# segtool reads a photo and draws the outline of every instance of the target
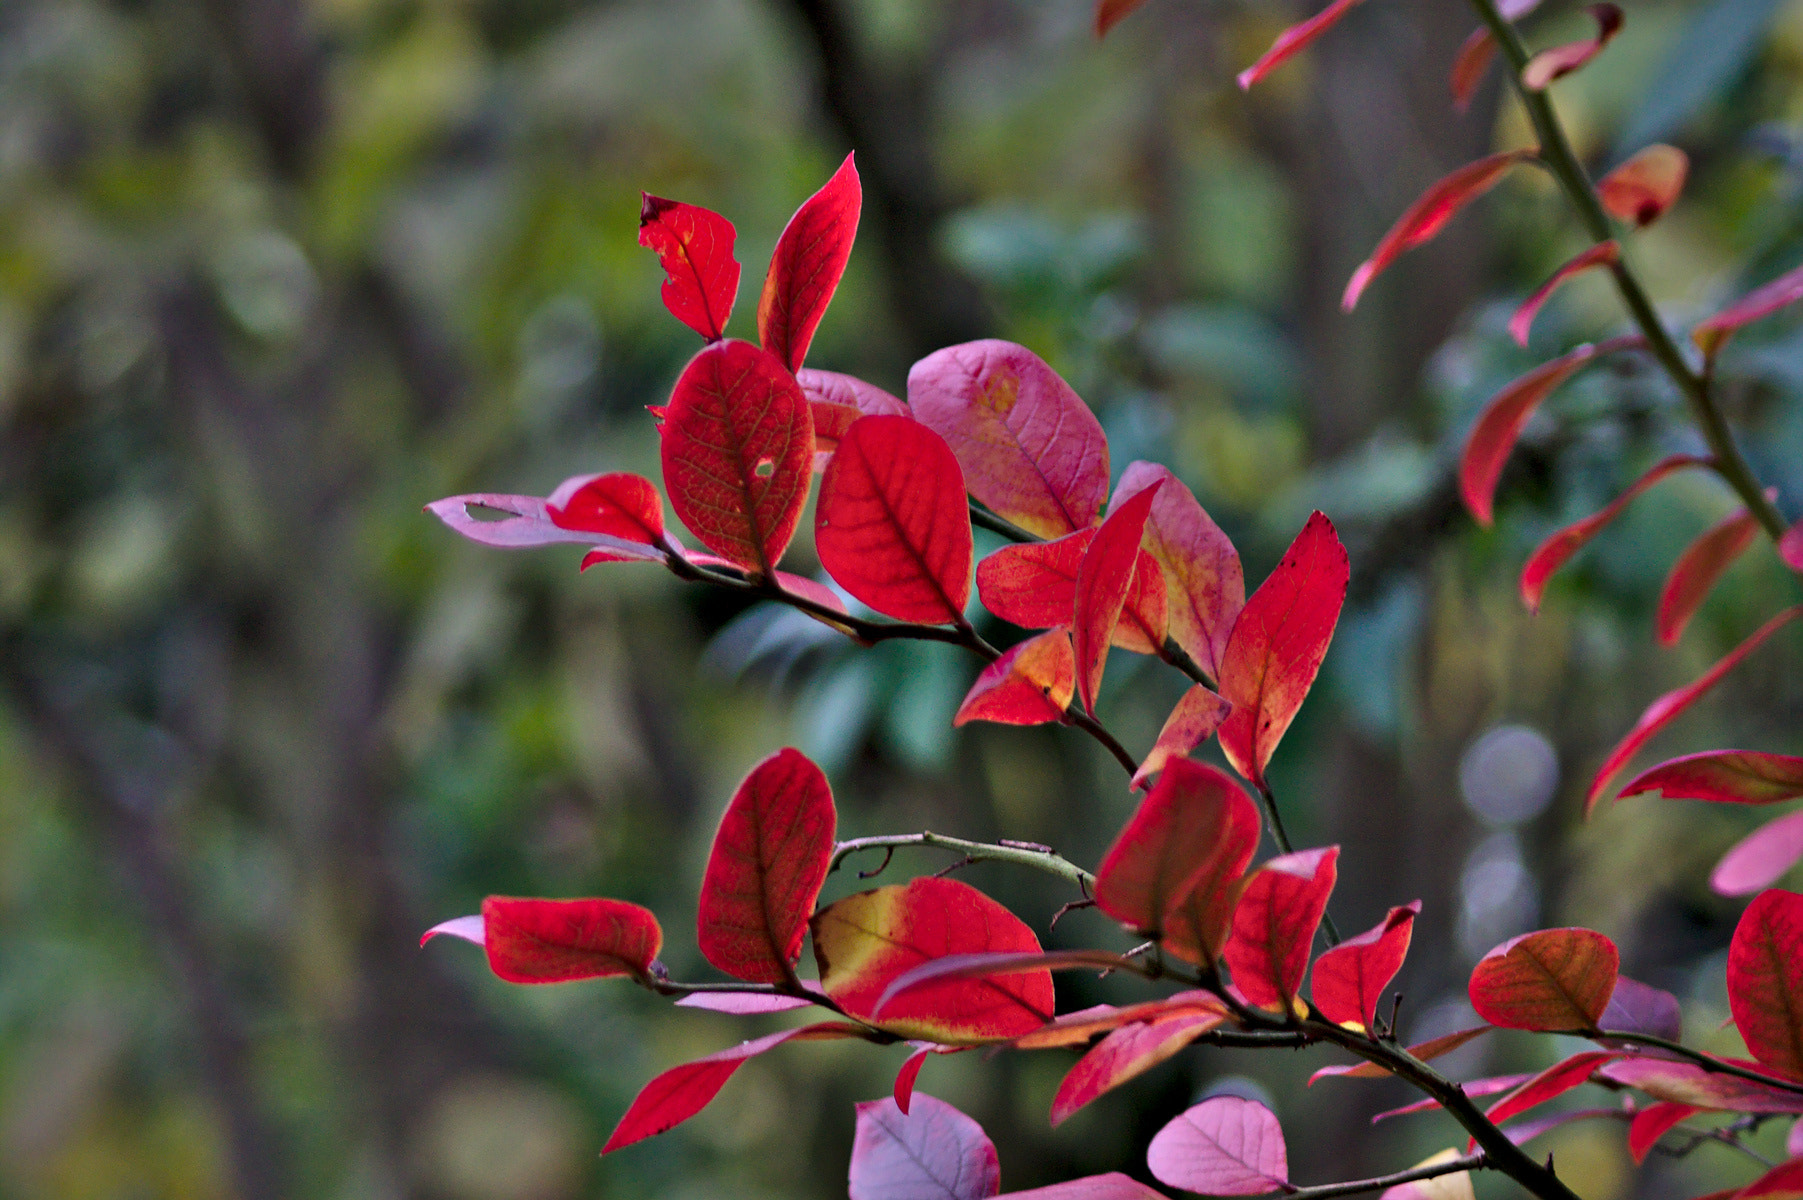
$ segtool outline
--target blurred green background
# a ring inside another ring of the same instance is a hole
[[[1740,905],[1707,892],[1707,868],[1756,818],[1646,799],[1579,821],[1588,773],[1651,697],[1695,674],[1798,592],[1764,543],[1737,565],[1676,650],[1653,646],[1650,613],[1667,564],[1731,499],[1702,475],[1663,484],[1560,577],[1538,619],[1521,610],[1514,572],[1541,535],[1604,501],[1656,455],[1697,446],[1671,388],[1639,361],[1594,371],[1556,397],[1510,466],[1494,532],[1458,509],[1449,469],[1478,406],[1509,377],[1619,320],[1600,280],[1565,289],[1521,352],[1502,333],[1511,306],[1583,242],[1546,180],[1525,171],[1378,282],[1351,319],[1337,307],[1349,271],[1426,182],[1523,131],[1492,77],[1466,117],[1451,110],[1445,72],[1474,18],[1455,0],[1375,0],[1248,98],[1231,81],[1300,10],[1237,0],[1154,0],[1099,45],[1077,0],[2,0],[0,44],[0,1198],[766,1199],[843,1196],[854,1101],[884,1096],[904,1051],[838,1043],[793,1046],[748,1064],[700,1119],[602,1162],[598,1146],[645,1079],[779,1022],[679,1011],[619,982],[518,989],[494,980],[471,948],[416,938],[491,893],[628,897],[660,913],[677,977],[709,977],[693,948],[694,897],[717,814],[751,762],[793,743],[827,766],[847,834],[921,829],[1042,841],[1091,866],[1131,807],[1116,766],[1075,732],[948,726],[976,666],[942,645],[855,650],[814,625],[623,565],[577,575],[575,549],[509,554],[464,544],[419,508],[456,491],[545,492],[575,472],[657,469],[651,418],[696,342],[659,307],[656,260],[634,242],[641,189],[714,207],[736,221],[746,281],[732,331],[747,335],[767,253],[791,210],[855,149],[866,189],[861,243],[810,359],[902,392],[909,362],[951,341],[1004,335],[1045,355],[1099,412],[1119,469],[1140,456],[1171,464],[1236,540],[1255,584],[1315,505],[1332,515],[1353,552],[1353,593],[1321,682],[1281,750],[1273,778],[1300,842],[1345,844],[1334,915],[1351,932],[1416,896],[1427,903],[1401,987],[1411,1038],[1457,1027],[1469,964],[1499,940],[1540,925],[1588,923],[1620,941],[1627,972],[1681,995],[1692,1040],[1729,1051],[1722,955]],[[1670,315],[1687,318],[1803,259],[1803,0],[1645,1],[1601,59],[1554,91],[1583,154],[1600,169],[1654,139],[1684,146],[1696,167],[1687,197],[1631,249]],[[1438,1115],[1367,1124],[1409,1095],[1391,1084],[1301,1083],[1331,1052],[1189,1052],[1050,1131],[1044,1114],[1070,1053],[934,1059],[920,1085],[984,1121],[1011,1189],[1142,1164],[1149,1134],[1210,1088],[1265,1095],[1283,1119],[1300,1183],[1398,1169],[1458,1139]],[[1779,317],[1738,338],[1722,367],[1725,403],[1791,516],[1803,492],[1803,322]],[[1660,755],[1726,745],[1803,753],[1803,639],[1784,635],[1656,744]],[[1619,1122],[1588,1122],[1539,1143],[1588,1200],[1690,1195],[1752,1177],[1754,1163],[1713,1145],[1631,1175]],[[1174,674],[1116,654],[1102,712],[1140,753],[1182,689]],[[1042,928],[1066,895],[1042,879],[988,867],[963,873]],[[1503,1034],[1450,1063],[1468,1078],[1552,1062],[1553,1040]],[[1060,978],[1065,1007],[1146,994],[1133,982]],[[1589,19],[1553,2],[1528,27],[1537,46],[1579,35]],[[1101,916],[1078,912],[1050,940],[1123,945]],[[945,865],[923,852],[897,855],[886,881]]]

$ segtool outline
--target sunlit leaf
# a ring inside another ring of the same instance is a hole
[[[1541,91],[1554,81],[1579,69],[1596,57],[1621,29],[1624,19],[1621,9],[1611,2],[1588,6],[1587,10],[1597,23],[1598,31],[1594,38],[1555,47],[1535,54],[1521,71],[1522,85],[1531,91]]]
[[[798,208],[778,240],[759,301],[757,320],[760,344],[793,372],[801,368],[816,330],[843,275],[855,238],[861,205],[861,184],[850,154],[830,180]]]
[[[1171,759],[1185,756],[1198,745],[1212,735],[1231,709],[1231,705],[1224,699],[1199,683],[1188,690],[1169,714],[1153,746],[1132,778],[1131,787],[1144,787]]]
[[[1192,492],[1163,465],[1135,460],[1126,467],[1110,501],[1110,512],[1147,487],[1160,486],[1145,527],[1144,545],[1162,569],[1170,637],[1205,670],[1218,679],[1220,660],[1245,599],[1242,565],[1235,547],[1195,498]]]
[[[952,720],[955,727],[976,720],[1015,725],[1035,725],[1063,720],[1075,691],[1075,669],[1068,631],[1056,629],[1018,644],[983,669]]]
[[[1683,151],[1669,145],[1652,144],[1637,152],[1603,177],[1597,185],[1598,199],[1611,217],[1638,228],[1647,226],[1660,217],[1681,195],[1688,175],[1689,159]]]
[[[793,965],[800,953],[809,918],[827,872],[835,845],[836,812],[830,787],[819,767],[793,748],[780,750],[755,766],[736,791],[723,816],[706,867],[698,905],[697,938],[702,955],[717,968],[749,982],[776,983],[795,980]]]
[[[1469,996],[1480,1018],[1500,1027],[1548,1032],[1583,1032],[1595,1030],[1615,987],[1620,958],[1614,943],[1602,934],[1583,928],[1559,928],[1527,933],[1500,945],[1481,960],[1470,977]]]
[[[1001,516],[1039,537],[1056,538],[1094,524],[1108,493],[1109,480],[1108,446],[1100,426],[1084,402],[1046,363],[1024,347],[1002,341],[988,340],[947,347],[915,363],[908,378],[908,401],[915,416],[944,436],[959,459],[970,494]]]
[[[1261,1103],[1233,1096],[1217,1096],[1194,1106],[1164,1126],[1148,1146],[1147,1163],[1152,1175],[1170,1186],[1214,1196],[1260,1195],[1287,1189],[1287,1155],[1282,1131],[1274,1114]]]
[[[1224,952],[1234,983],[1250,1004],[1288,1012],[1307,971],[1313,941],[1336,880],[1338,846],[1296,852],[1268,860],[1248,878],[1232,917],[1232,931]]]
[[[1448,1173],[1391,1187],[1381,1193],[1380,1200],[1476,1200],[1469,1170]],[[1415,1164],[1415,1169],[1455,1162],[1461,1157],[1456,1148],[1447,1148]]]
[[[733,256],[735,229],[727,219],[705,208],[643,194],[638,244],[656,252],[667,277],[662,286],[663,303],[674,316],[711,342],[721,339],[738,292],[741,268]]]
[[[1420,900],[1390,909],[1384,920],[1366,932],[1346,940],[1318,957],[1313,967],[1310,991],[1313,1004],[1328,1021],[1370,1029],[1381,994],[1402,967],[1411,941],[1413,923],[1421,908]]]
[[[1614,264],[1620,261],[1620,244],[1612,239],[1595,245],[1575,256],[1557,269],[1546,281],[1519,306],[1508,323],[1508,332],[1520,346],[1527,347],[1532,325],[1539,311],[1558,288],[1572,277],[1597,266]]]
[[[644,980],[662,945],[662,932],[654,915],[643,907],[623,901],[602,898],[560,900],[490,896],[483,901],[481,917],[462,917],[434,927],[421,941],[443,933],[484,946],[492,972],[507,982],[534,984],[623,976]]]

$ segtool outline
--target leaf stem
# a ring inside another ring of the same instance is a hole
[[[1604,1030],[1593,1036],[1591,1040],[1623,1042],[1657,1048],[1693,1064],[1708,1072],[1730,1076],[1764,1085],[1775,1090],[1803,1096],[1803,1083],[1794,1082],[1738,1066],[1685,1046],[1678,1042],[1654,1035],[1642,1033]]]
[[[848,856],[866,850],[913,846],[937,847],[960,853],[972,861],[1001,861],[1029,867],[1069,880],[1089,895],[1096,877],[1054,852],[1020,845],[981,843],[923,831],[919,833],[871,836],[838,842],[830,862],[829,870],[836,870]]]
[[[1658,315],[1638,276],[1624,256],[1611,266],[1617,289],[1635,324],[1641,329],[1653,354],[1681,392],[1714,457],[1714,470],[1735,492],[1775,542],[1785,534],[1787,525],[1739,450],[1732,433],[1713,396],[1711,371],[1696,372]],[[1514,87],[1540,138],[1542,160],[1560,183],[1588,233],[1598,243],[1615,235],[1593,184],[1576,155],[1546,92],[1526,88],[1520,74],[1531,56],[1511,23],[1501,14],[1495,0],[1469,0],[1472,6],[1501,49]]]
[[[1321,1200],[1383,1189],[1411,1182],[1435,1178],[1463,1171],[1489,1169],[1493,1166],[1484,1152],[1480,1151],[1453,1160],[1421,1166],[1384,1176],[1333,1184],[1288,1188],[1283,1194],[1293,1200]]]

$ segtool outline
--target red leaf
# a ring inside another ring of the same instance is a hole
[[[881,1020],[874,1015],[889,984],[919,964],[954,955],[1040,951],[1034,932],[1005,908],[977,890],[955,880],[927,877],[846,897],[822,910],[810,921],[822,988],[847,1014],[903,1036],[951,1044],[974,1044],[1020,1036],[1045,1024],[1054,1008],[1050,972],[1042,969],[968,981],[954,980],[922,987],[886,1002]]]
[[[976,1122],[947,1103],[922,1092],[914,1101],[911,1113],[902,1113],[891,1098],[857,1104],[857,1124],[849,1174],[849,1200],[986,1200],[999,1192],[999,1163],[994,1146]]]
[[[955,727],[977,720],[1016,725],[1042,724],[1063,720],[1075,690],[1074,660],[1067,630],[1056,629],[1018,644],[983,669],[952,720]]]
[[[788,547],[807,497],[814,448],[811,410],[798,384],[779,360],[750,344],[736,339],[713,343],[693,358],[677,382],[661,429],[663,474],[676,514],[707,547],[746,570],[768,575]]]
[[[661,288],[664,305],[674,316],[711,342],[721,339],[738,291],[741,267],[733,256],[735,229],[723,216],[703,208],[652,196],[643,193],[638,244],[656,252],[667,277]]]
[[[1431,186],[1398,221],[1384,237],[1370,256],[1353,274],[1342,299],[1342,307],[1350,313],[1368,284],[1403,253],[1430,240],[1465,206],[1489,190],[1516,164],[1537,157],[1537,151],[1523,150],[1495,154],[1457,169]],[[1337,5],[1350,0],[1336,0]]]
[[[1468,110],[1471,101],[1494,59],[1496,48],[1495,40],[1488,29],[1480,27],[1471,33],[1458,51],[1450,75],[1449,84],[1457,111],[1462,114]]]
[[[808,368],[796,372],[797,380],[810,404],[815,426],[815,471],[822,471],[845,431],[857,419],[866,415],[910,416],[906,404],[882,389],[850,375]]]
[[[1165,1200],[1162,1194],[1119,1173],[1091,1176],[1021,1192],[1006,1193],[1003,1200]]]
[[[1162,465],[1136,461],[1128,465],[1109,503],[1111,512],[1135,494],[1163,482],[1146,523],[1144,545],[1162,569],[1170,637],[1205,670],[1218,679],[1219,663],[1245,598],[1242,568],[1236,549],[1183,483]]]
[[[1560,928],[1527,933],[1500,945],[1481,960],[1470,977],[1469,996],[1479,1017],[1498,1027],[1548,1032],[1585,1032],[1595,1030],[1615,987],[1620,958],[1614,943],[1602,934],[1583,928]]]
[[[969,493],[999,515],[1039,537],[1052,538],[1092,526],[1109,491],[1108,445],[1098,422],[1077,394],[1043,361],[1026,348],[1004,341],[985,340],[945,348],[916,363],[909,374],[908,399],[914,415],[945,437],[962,465]]]
[[[1128,596],[1139,557],[1145,523],[1159,486],[1155,485],[1126,502],[1102,523],[1084,554],[1076,580],[1074,620],[1072,636],[1078,692],[1086,709],[1094,713],[1108,650]]]
[[[1250,67],[1239,73],[1237,81],[1242,90],[1247,90],[1289,59],[1303,50],[1342,19],[1361,0],[1334,0],[1313,17],[1292,26],[1282,32],[1263,56]]]
[[[1219,838],[1209,847],[1192,880],[1165,909],[1163,947],[1174,956],[1199,965],[1219,964],[1233,925],[1240,882],[1258,844],[1262,828],[1257,808],[1231,778],[1212,768],[1183,759],[1170,761],[1157,786],[1176,775],[1170,786],[1204,790],[1210,806],[1220,809],[1214,819]],[[1191,767],[1207,772],[1200,776]]]
[[[1659,1100],[1690,1105],[1712,1111],[1734,1111],[1748,1113],[1803,1113],[1803,1095],[1713,1071],[1692,1063],[1667,1060],[1644,1055],[1632,1055],[1608,1064],[1599,1070],[1599,1076],[1623,1085],[1636,1088]]]
[[[1316,1007],[1328,1021],[1370,1029],[1383,991],[1401,968],[1411,942],[1413,921],[1420,911],[1420,900],[1391,909],[1384,920],[1367,932],[1349,939],[1320,956],[1313,966],[1311,994]]]
[[[1173,759],[1106,853],[1097,872],[1094,894],[1098,908],[1144,937],[1170,931],[1167,917],[1199,887],[1206,891],[1220,926],[1203,929],[1212,960],[1226,931],[1231,903],[1228,893],[1255,851],[1260,826],[1257,811],[1237,783],[1216,768],[1186,759]],[[1186,932],[1193,943],[1196,929],[1186,921]]]
[[[564,529],[604,534],[654,547],[664,534],[662,498],[650,480],[630,472],[573,477],[563,482],[546,501],[547,514],[553,523]]]
[[[1221,747],[1236,770],[1255,784],[1263,785],[1265,767],[1312,686],[1331,641],[1349,582],[1349,560],[1331,522],[1320,512],[1313,513],[1278,566],[1245,604],[1223,655],[1219,679],[1221,695],[1235,706],[1218,730]]]
[[[1282,1131],[1274,1114],[1262,1104],[1235,1096],[1216,1096],[1193,1107],[1164,1126],[1148,1146],[1147,1161],[1152,1175],[1171,1186],[1215,1196],[1259,1195],[1287,1189],[1287,1156]]]
[[[1549,579],[1578,551],[1619,515],[1634,499],[1670,474],[1685,468],[1708,465],[1709,459],[1692,455],[1672,455],[1658,462],[1605,508],[1590,516],[1558,530],[1539,545],[1526,562],[1521,575],[1520,588],[1523,601],[1531,612],[1538,613]]]
[[[1074,616],[1077,577],[1084,557],[1098,530],[1090,527],[1049,542],[1035,542],[1005,546],[978,563],[976,577],[979,596],[990,613],[1024,628],[1068,627]],[[1158,563],[1143,549],[1136,559],[1133,578],[1123,610],[1112,634],[1112,644],[1137,653],[1158,653],[1162,648],[1166,624],[1166,591]]]
[[[1620,261],[1620,244],[1612,239],[1593,246],[1562,265],[1519,307],[1509,322],[1508,331],[1520,346],[1527,347],[1533,322],[1539,311],[1551,296],[1564,282],[1586,270],[1601,265],[1612,265]]]
[[[933,1050],[930,1045],[922,1045],[911,1054],[898,1071],[893,1086],[893,1100],[903,1116],[909,1115],[913,1092],[920,1072],[928,1056]]]
[[[1647,742],[1706,693],[1730,670],[1785,624],[1803,613],[1803,606],[1795,606],[1778,614],[1692,683],[1666,693],[1649,705],[1630,732],[1613,750],[1595,776],[1586,794],[1585,813],[1589,814],[1612,781]]]
[[[1425,1062],[1452,1052],[1491,1030],[1492,1026],[1485,1025],[1442,1036],[1407,1048],[1413,1056]],[[1363,1062],[1356,1064],[1330,1066],[1316,1070],[1307,1082],[1309,1086],[1320,1079],[1334,1077],[1345,1078],[1376,1079],[1389,1077],[1390,1072],[1375,1063]]]
[[[1559,46],[1537,53],[1522,69],[1521,80],[1524,87],[1532,91],[1544,90],[1550,83],[1580,68],[1596,57],[1621,29],[1624,19],[1620,8],[1611,3],[1590,5],[1587,10],[1597,22],[1598,32],[1594,38]]]
[[[698,947],[710,964],[745,981],[766,983],[797,982],[792,965],[799,956],[810,913],[825,879],[835,845],[836,814],[830,786],[820,768],[795,749],[786,748],[758,763],[741,783],[724,813],[704,874],[697,915]]]
[[[758,330],[762,346],[793,372],[801,368],[811,341],[841,279],[852,250],[861,207],[861,184],[850,154],[830,180],[798,208],[778,240],[759,301]]]
[[[1293,853],[1268,860],[1248,878],[1233,915],[1232,931],[1223,953],[1236,985],[1249,1003],[1284,1012],[1299,993],[1308,966],[1313,940],[1335,882],[1338,846]]]
[[[1628,1145],[1631,1157],[1637,1165],[1642,1163],[1662,1136],[1692,1115],[1703,1110],[1690,1105],[1664,1101],[1650,1106],[1636,1113],[1631,1122],[1628,1135]]]
[[[1711,888],[1719,894],[1736,896],[1750,894],[1769,886],[1780,878],[1803,857],[1803,812],[1792,812],[1770,822],[1748,835],[1723,855],[1711,875]]]
[[[1661,216],[1680,196],[1688,175],[1689,161],[1684,152],[1670,145],[1654,144],[1642,149],[1607,174],[1597,185],[1598,197],[1607,213],[1616,219],[1639,228],[1650,224]]]
[[[1781,560],[1795,572],[1803,573],[1803,520],[1799,520],[1797,524],[1793,525],[1781,538],[1777,548]]]
[[[1578,1053],[1528,1079],[1486,1111],[1487,1119],[1498,1125],[1583,1084],[1599,1066],[1622,1056],[1622,1051],[1587,1051]]]
[[[643,981],[662,944],[662,933],[654,914],[636,904],[610,899],[549,900],[490,896],[483,901],[481,918],[463,918],[434,927],[426,937],[442,932],[484,945],[492,972],[504,981],[526,984],[549,983],[627,975]]]
[[[1662,588],[1656,616],[1657,639],[1666,646],[1676,645],[1686,626],[1722,574],[1753,542],[1759,534],[1759,525],[1755,517],[1742,508],[1707,530],[1689,545],[1674,564]]]
[[[1735,1200],[1803,1200],[1803,1157],[1783,1163],[1773,1168],[1752,1183],[1734,1193]]]
[[[1728,996],[1735,1023],[1753,1057],[1763,1066],[1794,1079],[1803,1079],[1803,895],[1774,889],[1760,893],[1744,912],[1731,941],[1727,965]]]
[[[1491,1030],[1492,1026],[1485,1025],[1442,1036],[1407,1048],[1413,1056],[1425,1062],[1452,1052]],[[1316,1070],[1307,1082],[1309,1086],[1320,1079],[1334,1077],[1368,1079],[1387,1078],[1391,1072],[1374,1063],[1362,1062],[1357,1064],[1329,1066]]]
[[[1642,344],[1640,336],[1613,339],[1604,343],[1583,345],[1511,382],[1488,402],[1468,438],[1461,458],[1460,475],[1461,494],[1470,513],[1487,528],[1492,522],[1494,492],[1505,462],[1525,425],[1540,403],[1585,365],[1605,354]]]
[[[1150,1021],[1181,1015],[1225,1012],[1220,1000],[1206,991],[1192,990],[1174,994],[1163,999],[1119,1008],[1104,1004],[1060,1016],[1040,1029],[1016,1039],[1011,1044],[1014,1048],[1031,1050],[1076,1045],[1087,1042],[1100,1033],[1107,1033],[1130,1023]]]
[[[927,426],[904,416],[871,416],[851,425],[823,476],[816,516],[816,546],[823,568],[852,595],[880,613],[899,620],[935,624],[960,623],[969,594],[973,556],[972,532],[960,466],[946,443]]]
[[[1095,1099],[1166,1060],[1204,1034],[1226,1022],[1225,1011],[1184,1013],[1146,1022],[1130,1023],[1108,1034],[1073,1066],[1062,1082],[1051,1106],[1050,1123],[1055,1128]]]
[[[1469,1098],[1478,1098],[1511,1090],[1534,1077],[1530,1072],[1460,1082],[1459,1087]],[[1441,1110],[1442,1106],[1438,1100],[1430,1098],[1376,1114],[1370,1119],[1373,1125],[1398,1116]]]
[[[1096,37],[1102,38],[1117,24],[1143,4],[1145,0],[1097,0],[1094,16],[1094,28]]]
[[[1152,748],[1131,780],[1132,789],[1147,786],[1149,780],[1160,772],[1171,759],[1183,757],[1214,733],[1231,709],[1229,702],[1199,683],[1185,693],[1168,717]]]
[[[615,560],[663,561],[663,552],[634,539],[561,526],[553,520],[545,498],[500,494],[467,494],[437,500],[424,507],[448,527],[472,541],[499,548],[526,548],[557,544],[581,544],[599,547]],[[508,515],[498,520],[480,519],[469,512],[472,507]]]
[[[1748,294],[1731,306],[1698,324],[1692,332],[1692,339],[1708,358],[1713,358],[1730,335],[1742,327],[1767,316],[1803,298],[1803,267],[1798,267]]]

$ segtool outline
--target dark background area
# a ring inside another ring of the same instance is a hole
[[[1119,470],[1135,457],[1163,460],[1190,484],[1261,580],[1312,506],[1330,513],[1352,550],[1353,592],[1320,683],[1280,751],[1273,779],[1299,842],[1344,844],[1334,916],[1350,932],[1414,897],[1426,903],[1401,986],[1411,1039],[1457,1028],[1470,963],[1515,932],[1581,922],[1619,940],[1626,972],[1680,994],[1693,1043],[1731,1052],[1721,962],[1740,904],[1708,893],[1707,870],[1760,816],[1643,799],[1579,820],[1588,775],[1649,699],[1697,673],[1798,592],[1765,543],[1735,567],[1676,650],[1657,649],[1649,625],[1660,578],[1685,542],[1733,504],[1703,475],[1665,483],[1559,577],[1539,618],[1522,611],[1514,573],[1545,532],[1598,506],[1659,454],[1697,447],[1672,390],[1637,361],[1593,372],[1557,396],[1510,466],[1493,532],[1458,508],[1450,470],[1477,407],[1508,378],[1620,320],[1601,280],[1561,292],[1523,353],[1502,332],[1514,303],[1584,242],[1547,179],[1522,171],[1340,314],[1345,277],[1423,185],[1481,152],[1523,143],[1524,123],[1491,77],[1467,116],[1452,111],[1445,73],[1475,18],[1454,0],[1374,0],[1248,98],[1231,81],[1300,10],[1219,0],[1155,0],[1098,45],[1083,0],[5,0],[0,29],[0,1197],[763,1199],[842,1196],[854,1101],[884,1096],[904,1052],[838,1042],[793,1046],[748,1064],[697,1121],[602,1162],[596,1151],[638,1086],[658,1071],[776,1025],[673,1009],[618,981],[529,989],[500,984],[470,947],[416,939],[491,894],[621,896],[660,913],[678,977],[708,976],[693,947],[694,897],[714,822],[749,764],[792,743],[828,768],[846,835],[921,830],[1044,841],[1091,867],[1132,805],[1116,766],[1076,732],[948,726],[976,665],[935,644],[857,651],[817,626],[623,564],[577,576],[575,549],[509,554],[464,544],[419,507],[464,491],[546,492],[571,473],[657,469],[652,419],[695,340],[659,307],[656,259],[635,244],[640,190],[711,206],[736,221],[746,280],[731,332],[749,336],[764,262],[789,212],[855,149],[866,193],[860,244],[810,359],[902,392],[909,362],[949,342],[1002,335],[1046,356],[1100,414]],[[1630,252],[1673,319],[1690,317],[1803,258],[1803,3],[1794,0],[1630,4],[1623,36],[1554,96],[1594,169],[1658,139],[1692,154],[1688,196]],[[920,1086],[978,1116],[998,1142],[1008,1189],[1141,1164],[1150,1133],[1210,1088],[1260,1089],[1283,1118],[1299,1183],[1395,1170],[1462,1138],[1438,1115],[1366,1123],[1410,1096],[1395,1085],[1302,1081],[1333,1054],[1189,1051],[1051,1132],[1044,1115],[1070,1053],[934,1059]],[[1738,338],[1722,366],[1725,402],[1788,514],[1803,494],[1803,325],[1781,317]],[[1728,745],[1803,753],[1803,642],[1784,634],[1655,745],[1649,756]],[[1543,1144],[1586,1200],[1690,1195],[1752,1177],[1753,1163],[1717,1146],[1631,1174],[1620,1124],[1589,1122]],[[1182,682],[1159,666],[1116,654],[1102,712],[1136,754],[1149,745]],[[1066,895],[1043,879],[988,866],[963,873],[1042,928]],[[1551,1063],[1556,1040],[1502,1034],[1449,1064],[1468,1078]],[[1060,979],[1064,1007],[1145,995],[1135,982]],[[1580,35],[1589,19],[1556,2],[1528,25],[1535,46]],[[1051,940],[1116,946],[1103,917],[1075,913]],[[897,855],[886,881],[945,865],[922,851]]]

